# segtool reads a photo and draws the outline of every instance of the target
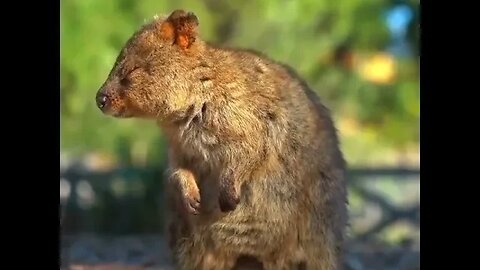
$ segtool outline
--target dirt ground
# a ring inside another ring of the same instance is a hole
[[[174,270],[170,261],[168,251],[162,237],[154,235],[144,236],[112,237],[102,237],[90,235],[83,235],[81,236],[63,236],[61,243],[61,261],[62,269],[81,270]],[[420,270],[420,253],[418,247],[387,247],[379,245],[353,243],[349,245],[347,255],[345,259],[345,270]]]

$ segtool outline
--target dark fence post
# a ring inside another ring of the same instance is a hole
[[[81,177],[79,172],[74,168],[69,168],[63,175],[64,179],[69,182],[70,186],[70,193],[65,204],[63,211],[63,227],[68,227],[71,231],[72,228],[75,232],[77,228],[81,228],[82,221],[79,215],[81,210],[78,204],[78,196],[77,187]]]

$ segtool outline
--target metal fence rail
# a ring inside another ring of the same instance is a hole
[[[125,212],[124,219],[129,219],[128,215],[135,214],[142,208],[141,204],[137,210],[129,209],[131,202],[131,197],[119,198],[115,199],[112,195],[112,181],[119,180],[134,182],[140,180],[150,179],[149,184],[157,183],[155,187],[146,187],[153,190],[149,196],[154,198],[157,191],[160,197],[162,192],[161,179],[163,176],[163,169],[134,168],[136,167],[120,168],[105,172],[94,172],[73,167],[65,170],[59,175],[63,185],[68,184],[69,193],[61,201],[61,220],[62,226],[65,232],[72,232],[92,229],[85,225],[86,220],[94,218],[91,209],[82,209],[79,204],[80,195],[79,188],[80,183],[88,183],[93,191],[97,193],[97,197],[101,197],[100,201],[107,197],[114,201],[110,204],[110,208],[115,208],[116,201],[123,201],[122,206]],[[408,206],[398,205],[391,202],[383,195],[368,189],[366,183],[369,181],[376,181],[385,177],[395,178],[395,181],[417,181],[419,186],[419,181],[420,171],[417,169],[401,168],[356,168],[348,170],[347,178],[349,190],[355,193],[368,203],[373,204],[381,208],[382,216],[378,221],[367,230],[354,236],[358,240],[366,240],[374,236],[391,225],[400,220],[408,222],[413,225],[418,227],[420,222],[420,206],[419,202]],[[137,205],[143,203],[141,198],[136,201]],[[105,213],[109,213],[108,206],[104,206]],[[126,230],[136,230],[131,227]]]

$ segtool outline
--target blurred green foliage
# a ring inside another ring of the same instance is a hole
[[[97,90],[106,78],[122,45],[142,23],[157,14],[166,14],[177,8],[184,8],[195,12],[200,21],[200,34],[203,39],[229,45],[252,48],[264,52],[275,59],[288,64],[295,68],[319,94],[327,105],[332,110],[337,121],[347,159],[352,163],[360,164],[369,160],[383,160],[386,152],[381,149],[404,149],[418,144],[419,128],[419,102],[418,41],[418,14],[417,1],[403,1],[414,10],[414,22],[409,26],[408,39],[414,52],[413,56],[395,58],[396,76],[384,84],[371,82],[361,76],[350,59],[369,59],[369,55],[384,52],[391,39],[384,18],[385,10],[400,1],[374,0],[330,1],[304,0],[236,0],[226,1],[204,0],[119,0],[115,1],[77,0],[61,0],[61,149],[79,154],[92,151],[104,151],[126,159],[136,155],[146,155],[148,160],[159,163],[163,158],[164,148],[161,133],[153,123],[136,119],[121,120],[105,117],[95,106],[94,98]]]

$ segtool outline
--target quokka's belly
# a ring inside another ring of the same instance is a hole
[[[293,227],[287,228],[286,223],[279,220],[277,221],[268,220],[266,216],[248,215],[250,216],[239,215],[237,211],[237,215],[233,214],[220,219],[204,228],[203,232],[206,234],[207,238],[211,240],[215,249],[220,249],[224,251],[239,254],[261,256],[267,256],[280,250],[289,249],[289,246],[293,246],[297,245],[296,240],[297,230]]]
[[[270,230],[268,228],[267,224],[258,223],[254,224],[233,224],[217,223],[212,225],[209,231],[210,236],[215,245],[223,249],[246,254],[256,255],[256,254],[270,251],[274,245],[282,243],[281,237],[277,236]]]

